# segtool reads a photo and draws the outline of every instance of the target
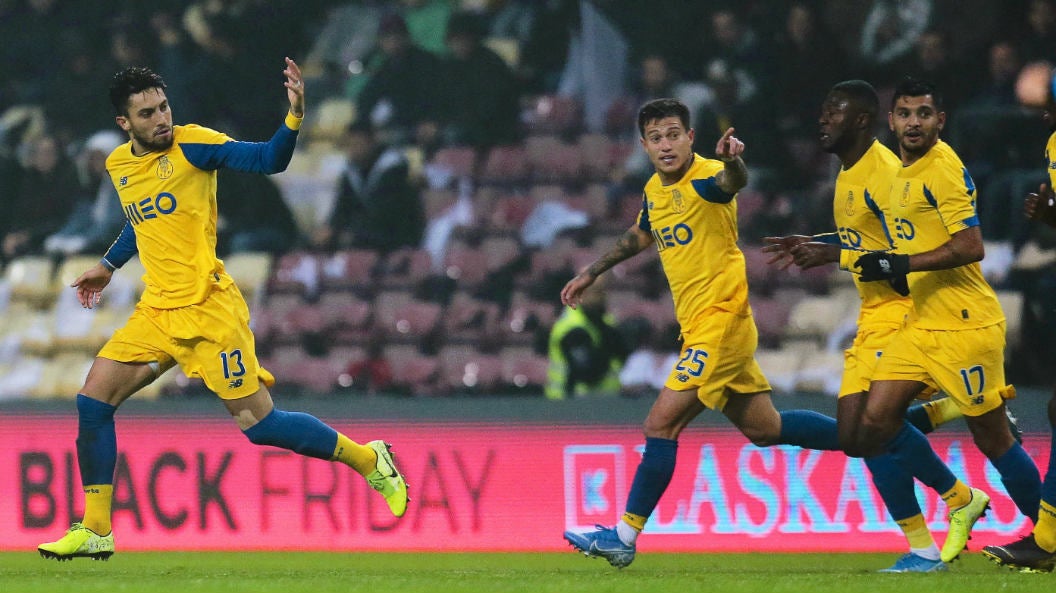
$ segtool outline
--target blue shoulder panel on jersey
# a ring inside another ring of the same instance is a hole
[[[127,220],[118,237],[106,252],[103,258],[116,268],[120,268],[137,253],[137,247],[134,226]]]
[[[188,161],[197,168],[204,170],[214,170],[225,167],[245,172],[271,174],[285,170],[292,157],[298,133],[282,125],[268,142],[253,142],[231,141],[221,144],[181,143],[180,147]]]
[[[923,193],[925,198],[929,204],[933,207],[937,209],[938,208],[937,201],[935,197],[928,187],[925,184],[923,187]]]
[[[641,215],[638,225],[640,229],[646,232],[651,232],[651,225],[648,213],[649,212],[648,207],[647,198],[643,192]]]
[[[697,179],[691,180],[691,184],[695,191],[705,200],[712,203],[725,204],[730,202],[733,198],[735,194],[730,194],[721,189],[717,184],[715,177],[710,177],[706,179]]]
[[[872,197],[867,188],[864,193],[864,199],[869,209],[878,219],[885,236],[890,247],[894,248],[895,245],[894,240],[890,233],[885,217],[881,209]]]
[[[966,228],[975,227],[980,225],[980,221],[978,215],[976,215],[963,220],[962,223]]]
[[[976,189],[974,182],[966,168],[962,167],[962,171],[964,180],[968,195],[974,197]]]

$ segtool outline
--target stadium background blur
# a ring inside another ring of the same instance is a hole
[[[943,136],[960,153],[976,183],[987,254],[983,266],[1009,318],[1009,378],[1020,387],[1049,385],[1051,336],[1056,334],[1056,236],[1021,219],[1022,198],[1045,179],[1043,148],[1048,134],[1037,113],[1016,104],[1015,81],[1024,64],[1056,58],[1056,3],[1049,0],[906,0],[675,2],[663,7],[633,0],[214,1],[175,2],[0,0],[0,33],[7,73],[0,85],[0,195],[4,195],[0,293],[0,400],[68,400],[75,394],[96,351],[127,316],[141,289],[136,259],[116,274],[99,310],[83,311],[67,285],[102,254],[99,245],[47,241],[67,225],[97,214],[99,180],[89,169],[90,138],[115,128],[105,89],[114,71],[145,63],[165,77],[176,123],[200,123],[249,141],[267,139],[281,118],[285,98],[275,74],[285,54],[299,61],[307,78],[307,118],[289,170],[260,185],[220,174],[220,255],[251,303],[260,356],[279,381],[277,394],[325,398],[383,394],[422,397],[521,395],[540,399],[546,376],[546,334],[560,311],[559,288],[633,222],[650,165],[640,153],[634,121],[637,105],[657,96],[677,96],[691,105],[702,154],[729,124],[746,143],[751,182],[738,198],[741,237],[761,339],[760,362],[779,393],[835,393],[845,344],[853,336],[857,297],[849,276],[829,268],[798,274],[768,268],[759,248],[766,235],[829,231],[833,182],[839,162],[816,147],[818,104],[833,82],[862,77],[877,86],[886,105],[893,84],[906,73],[932,79],[946,94],[949,117]],[[625,376],[625,395],[651,395],[677,349],[672,307],[655,254],[647,252],[611,270],[607,302],[638,360],[639,377]],[[394,203],[389,194],[351,183],[363,203],[355,230],[334,225],[331,215],[347,182],[349,156],[395,174],[410,197]],[[211,397],[202,385],[171,371],[143,394],[172,401]]]

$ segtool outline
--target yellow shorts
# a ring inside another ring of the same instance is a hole
[[[861,324],[852,345],[844,352],[844,368],[838,397],[867,392],[875,370],[883,352],[900,329],[899,325],[889,323]],[[918,398],[931,398],[937,391],[928,380],[929,386]]]
[[[1002,393],[1006,389],[1004,369],[1005,322],[981,328],[945,331],[920,329],[912,325],[904,326],[888,344],[874,371],[873,380],[902,380],[917,381],[933,385],[953,398],[965,416],[979,416],[1000,406],[1003,400]]]
[[[256,356],[254,338],[249,328],[249,310],[238,288],[233,283],[226,288],[216,290],[201,304],[173,309],[159,309],[138,304],[126,324],[115,333],[99,352],[99,357],[127,363],[144,363],[174,360],[188,377],[201,377],[208,388],[224,399],[236,399],[253,394],[259,389],[261,381],[269,385],[275,380],[268,371],[260,367]]]
[[[699,400],[709,408],[720,411],[724,408],[731,394],[751,394],[770,391],[771,387],[754,358],[758,340],[757,329],[752,316],[741,316],[725,312],[716,312],[709,314],[693,327],[682,329],[683,346],[680,357],[665,383],[665,387],[678,391],[695,389]]]

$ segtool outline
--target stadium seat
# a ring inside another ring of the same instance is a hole
[[[373,328],[373,308],[370,301],[364,300],[351,293],[340,293],[331,292],[322,294],[317,305],[322,316],[324,331],[331,345],[362,345],[367,343],[372,336]]]
[[[819,296],[808,296],[792,304],[789,316],[785,336],[789,338],[811,339],[821,343],[847,318],[845,309],[847,304],[839,297]]]
[[[577,132],[580,124],[581,107],[576,99],[550,94],[526,98],[522,118],[526,131],[530,134],[571,134]]]
[[[521,145],[512,145],[510,146],[496,146],[490,149],[484,163],[479,180],[482,184],[501,186],[510,186],[524,183],[528,180],[530,172],[530,165],[528,161],[526,149]]]
[[[807,354],[802,360],[795,387],[797,391],[833,395],[838,393],[841,380],[844,362],[844,352],[837,350],[820,350]]]
[[[281,256],[277,262],[275,271],[269,282],[268,288],[270,293],[290,293],[299,295],[303,297],[313,297],[319,290],[321,279],[321,264],[317,255],[306,252],[291,252]]]
[[[758,296],[759,297],[750,297],[750,302],[758,329],[760,346],[778,346],[785,334],[791,307],[789,303],[779,298]]]
[[[501,312],[499,307],[496,303],[475,298],[469,293],[465,291],[456,291],[444,311],[442,323],[444,332],[444,337],[447,342],[470,343],[475,344],[487,339],[498,331],[498,325]]]
[[[472,345],[449,345],[442,347],[438,354],[441,391],[453,394],[492,394],[499,387],[502,377],[502,362],[498,356],[481,353]]]
[[[378,285],[384,290],[401,289],[407,289],[417,284],[430,273],[432,266],[432,258],[427,251],[420,249],[403,248],[392,252],[385,257],[380,266],[379,271]]]
[[[1006,352],[1010,352],[1018,348],[1021,342],[1023,330],[1022,325],[1024,298],[1022,292],[1011,290],[997,290],[997,296],[1006,318]]]
[[[430,163],[445,170],[455,177],[474,177],[476,170],[476,164],[477,156],[475,148],[465,147],[445,147],[438,150]]]
[[[541,394],[547,380],[549,362],[547,358],[536,353],[529,347],[509,347],[501,349],[499,356],[502,362],[502,382],[505,390],[533,395]]]
[[[608,181],[613,167],[611,148],[613,142],[606,134],[586,133],[579,136],[577,143],[579,150],[583,174],[590,180],[603,182]]]
[[[478,287],[486,280],[489,270],[488,265],[489,255],[482,249],[473,248],[466,245],[452,245],[446,252],[443,265],[444,273],[447,277],[455,281],[459,287],[470,290]]]
[[[408,291],[385,291],[378,294],[374,299],[375,326],[388,340],[405,344],[418,344],[438,328],[442,311],[440,304],[416,300]]]
[[[269,253],[261,252],[236,252],[228,255],[223,259],[225,268],[249,303],[253,303],[266,287],[272,272],[272,257]]]
[[[405,391],[411,395],[420,396],[436,395],[440,393],[437,384],[439,380],[439,365],[437,357],[424,355],[419,352],[416,346],[408,345],[387,345],[384,349],[384,355],[394,372],[393,386],[398,390]]]
[[[766,263],[772,255],[761,251],[763,245],[757,244],[745,244],[741,248],[745,258],[746,270],[750,291],[759,294],[764,294],[773,290],[779,281],[777,277],[778,270],[774,265]]]
[[[321,283],[323,291],[344,290],[355,290],[359,289],[367,291],[372,287],[375,270],[380,258],[378,251],[363,249],[337,251],[323,261],[321,267],[322,272]]]
[[[755,357],[768,381],[777,393],[790,393],[795,391],[802,359],[805,353],[803,349],[782,347],[778,349],[762,348],[757,349]]]
[[[43,308],[50,305],[56,296],[56,284],[52,279],[53,265],[49,258],[42,256],[25,256],[16,258],[9,262],[5,270],[5,277],[10,287],[12,300],[26,302],[37,308]]]
[[[511,301],[499,324],[498,336],[501,342],[507,345],[517,345],[530,346],[536,338],[538,332],[548,331],[555,321],[559,311],[560,303],[557,299],[549,300],[533,300],[525,291],[515,291],[511,297]]]

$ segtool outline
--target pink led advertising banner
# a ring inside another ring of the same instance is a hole
[[[119,460],[115,483],[114,528],[120,550],[198,549],[383,550],[427,551],[567,551],[561,535],[565,529],[584,530],[617,521],[641,452],[642,435],[636,426],[546,426],[505,423],[331,423],[360,443],[381,437],[390,442],[411,487],[412,500],[405,518],[393,520],[383,501],[356,473],[342,465],[303,458],[281,450],[250,445],[229,419],[118,417]],[[834,452],[814,452],[791,447],[757,449],[736,431],[688,429],[681,440],[676,474],[638,545],[641,551],[901,551],[905,542],[873,490],[865,464]],[[8,527],[0,549],[30,549],[61,534],[80,515],[82,502],[75,453],[76,417],[70,416],[0,417],[4,445],[0,454],[0,522]],[[1029,522],[1015,510],[994,470],[963,433],[940,432],[931,441],[957,474],[992,494],[992,510],[976,527],[971,550],[1029,532]],[[944,508],[933,493],[918,491],[930,524],[941,544],[945,527]],[[1027,435],[1027,448],[1042,469],[1046,462],[1048,435]]]

